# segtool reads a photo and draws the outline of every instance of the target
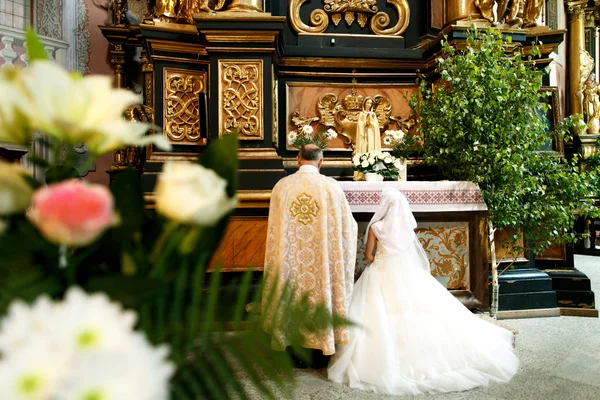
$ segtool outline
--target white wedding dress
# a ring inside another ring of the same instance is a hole
[[[414,395],[426,392],[445,392],[466,390],[493,382],[508,382],[517,371],[518,361],[513,351],[513,334],[509,331],[484,321],[474,315],[465,307],[434,278],[429,274],[429,264],[425,254],[412,229],[401,232],[396,227],[392,236],[404,235],[405,245],[401,251],[389,252],[378,235],[379,242],[374,261],[366,269],[356,283],[348,316],[350,320],[361,325],[351,327],[349,344],[338,346],[328,369],[328,379],[356,388],[395,395]],[[404,219],[414,218],[408,209]],[[398,221],[397,212],[393,219]]]

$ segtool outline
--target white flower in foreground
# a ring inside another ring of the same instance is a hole
[[[44,335],[49,333],[49,327],[55,319],[56,307],[48,296],[39,296],[31,306],[19,300],[13,301],[9,306],[7,314],[0,322],[0,355],[5,356],[18,352],[27,347],[32,335]]]
[[[58,389],[67,371],[67,364],[65,355],[61,353],[59,349],[55,348],[43,337],[35,337],[28,346],[0,359],[0,398],[4,400],[46,400],[55,399],[54,395]]]
[[[25,212],[31,204],[33,189],[27,182],[24,177],[29,174],[24,168],[19,165],[4,162],[0,162],[0,216]]]
[[[136,341],[132,342],[126,353],[115,352],[86,355],[79,360],[76,368],[62,387],[58,397],[62,400],[96,399],[100,400],[125,399],[148,400],[159,400],[168,399],[169,388],[168,383],[175,371],[174,365],[166,361],[168,351],[161,348],[154,349],[143,337],[138,336]]]
[[[103,294],[88,295],[78,288],[68,290],[64,302],[51,302],[47,297],[38,298],[32,307],[19,302],[12,302],[8,316],[0,324],[0,336],[3,346],[0,361],[0,399],[5,400],[85,400],[89,399],[100,400],[164,400],[168,399],[169,381],[175,371],[175,365],[168,361],[169,352],[166,346],[153,347],[143,335],[134,331],[135,314],[122,309],[118,303],[113,303]],[[7,345],[11,346],[5,351]]]
[[[18,83],[21,72],[20,70],[8,68],[1,68],[0,73],[0,142],[17,143],[15,144],[26,145],[32,140],[33,131],[27,119],[20,110],[28,107],[26,97]]]
[[[164,164],[163,170],[158,179],[155,190],[156,196],[156,211],[172,220],[183,223],[201,226],[211,226],[215,224],[237,205],[236,197],[229,198],[226,191],[227,181],[220,177],[214,170],[208,169],[198,164],[188,163],[168,162]]]
[[[161,135],[145,136],[151,125],[143,123],[132,123],[125,120],[123,114],[127,108],[141,102],[141,97],[126,89],[113,89],[111,76],[89,75],[84,77],[69,72],[52,61],[35,61],[23,72],[21,82],[28,95],[28,106],[21,110],[29,119],[33,128],[68,144],[85,142],[90,152],[99,155],[130,145],[145,145],[153,143],[165,150],[170,149],[170,143]]]
[[[120,304],[112,302],[103,292],[89,295],[78,288],[72,288],[67,293],[65,299],[56,313],[56,317],[61,323],[52,325],[53,333],[65,351],[76,352],[120,351],[127,352],[136,319],[135,313],[131,311],[124,311]]]
[[[310,125],[306,125],[301,128],[301,132],[305,135],[308,136],[313,134],[314,130]]]

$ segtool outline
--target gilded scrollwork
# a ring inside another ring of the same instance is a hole
[[[141,165],[140,152],[140,148],[136,146],[130,146],[116,151],[114,155],[114,160],[109,169],[113,171],[125,169],[131,167],[135,169],[139,169]],[[141,104],[129,108],[125,111],[124,116],[127,121],[131,122],[152,123],[153,119],[154,110],[150,107]]]
[[[240,139],[262,139],[264,135],[262,122],[263,112],[263,64],[262,60],[234,61],[219,60],[219,102],[220,106],[219,117],[220,135],[238,131]]]
[[[432,275],[448,277],[448,289],[464,290],[469,288],[469,278],[468,274],[469,266],[468,239],[468,223],[448,223],[437,223],[427,227],[417,228],[416,233],[423,247],[429,258]]]
[[[205,84],[206,76],[205,72],[199,71],[190,71],[168,68],[164,68],[164,120],[163,124],[165,134],[169,140],[177,144],[197,145],[201,142],[199,105],[199,94],[205,91]]]
[[[362,29],[369,23],[371,33],[378,36],[401,36],[408,28],[410,17],[410,8],[407,0],[386,0],[395,9],[398,15],[398,22],[389,28],[391,17],[385,12],[379,11],[375,0],[324,0],[324,7],[315,9],[310,13],[310,24],[305,23],[301,17],[301,7],[309,0],[291,0],[289,4],[289,12],[291,25],[298,33],[315,34],[325,32],[331,20],[336,27],[343,18],[348,26],[352,25],[356,20]]]

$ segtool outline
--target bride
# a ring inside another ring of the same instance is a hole
[[[513,352],[513,333],[484,321],[475,316],[430,275],[428,259],[414,232],[416,223],[405,197],[396,189],[384,189],[380,204],[367,229],[365,259],[371,263],[356,283],[348,318],[359,325],[351,328],[349,343],[338,347],[328,369],[328,379],[340,383],[345,383],[354,388],[395,395],[414,395],[426,392],[445,392],[466,390],[493,382],[508,382],[517,371],[519,362]]]

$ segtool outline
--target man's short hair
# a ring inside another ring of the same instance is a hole
[[[301,147],[299,154],[300,158],[307,161],[320,161],[323,157],[323,153],[321,149],[317,146],[313,144],[309,144]]]

